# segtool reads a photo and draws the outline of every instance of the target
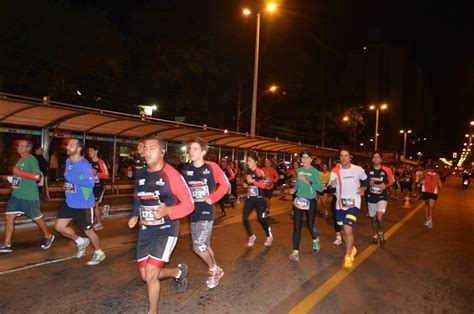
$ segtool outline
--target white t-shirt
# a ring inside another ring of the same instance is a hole
[[[367,176],[363,168],[351,164],[351,168],[345,169],[339,165],[332,170],[330,176],[330,182],[335,181],[336,185],[336,194],[337,200],[336,205],[336,209],[341,210],[346,210],[353,207],[361,208],[361,196],[358,192],[361,185],[360,182],[362,180],[366,180]]]

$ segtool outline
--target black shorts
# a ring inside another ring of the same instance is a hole
[[[273,189],[263,189],[263,196],[269,199],[271,199],[273,195]]]
[[[94,186],[93,192],[94,192],[95,199],[96,203],[100,204],[102,201],[105,191],[105,187],[103,186]]]
[[[152,260],[160,262],[165,263],[169,262],[170,257],[175,247],[178,237],[165,234],[163,234],[162,230],[158,227],[149,227],[143,228],[141,227],[138,234],[138,238],[136,252],[136,258],[138,263],[143,266],[143,261],[154,262]]]
[[[436,200],[438,199],[438,195],[434,193],[422,192],[421,197],[422,200],[430,200],[428,199]]]
[[[57,215],[57,219],[65,218],[68,219],[72,219],[72,222],[76,224],[76,226],[82,230],[90,230],[93,228],[94,216],[94,208],[78,209],[70,208],[65,201],[62,206],[59,210]]]

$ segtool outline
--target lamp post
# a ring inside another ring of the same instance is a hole
[[[375,110],[376,112],[375,130],[374,139],[374,150],[377,151],[378,147],[378,139],[379,135],[378,131],[379,123],[379,111],[381,110],[385,110],[389,107],[388,106],[387,104],[382,104],[378,105],[373,105],[369,106],[370,111],[371,110]]]
[[[404,135],[404,139],[403,152],[404,158],[406,158],[407,139],[407,135],[412,133],[412,130],[400,130],[400,133]]]
[[[251,129],[250,134],[253,138],[255,135],[256,122],[257,102],[258,75],[259,55],[260,28],[260,18],[261,14],[260,12],[256,14],[256,39],[255,46],[254,69],[253,86],[252,101],[251,124]],[[266,11],[270,12],[274,12],[276,9],[276,4],[272,2],[266,6]],[[251,9],[246,8],[242,11],[245,16],[251,15]]]

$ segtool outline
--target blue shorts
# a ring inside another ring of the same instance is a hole
[[[40,209],[40,200],[28,200],[20,199],[14,196],[11,196],[8,202],[6,210],[6,214],[25,215],[31,219],[36,220],[42,218],[43,216]]]
[[[357,218],[360,212],[360,209],[356,207],[353,207],[346,210],[344,210],[336,209],[336,220],[338,225],[342,227],[344,225],[354,226],[357,220]]]

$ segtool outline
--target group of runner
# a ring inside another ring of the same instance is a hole
[[[153,136],[139,142],[138,148],[139,157],[136,161],[133,211],[128,223],[129,228],[139,225],[136,253],[136,258],[141,277],[147,286],[150,313],[157,313],[160,293],[160,281],[166,278],[173,278],[177,292],[184,292],[187,288],[188,265],[180,263],[174,268],[166,268],[179,236],[179,219],[190,215],[190,230],[193,252],[199,256],[207,267],[208,276],[205,285],[210,289],[217,287],[225,272],[218,264],[211,246],[211,237],[215,214],[215,205],[232,193],[230,180],[236,180],[233,171],[227,167],[226,160],[221,160],[221,165],[204,159],[208,149],[207,143],[197,138],[187,143],[190,162],[182,168],[181,173],[165,162],[166,144],[161,138]],[[349,149],[340,149],[339,161],[330,172],[323,164],[320,171],[312,165],[314,157],[308,151],[300,155],[301,165],[295,161],[291,169],[286,169],[281,163],[276,170],[267,159],[264,167],[259,168],[257,155],[249,154],[246,161],[247,169],[243,185],[247,192],[243,213],[243,224],[247,234],[247,247],[254,247],[257,237],[251,227],[248,218],[253,209],[257,211],[257,219],[265,235],[264,246],[271,247],[274,240],[267,216],[274,187],[285,188],[285,175],[290,178],[291,193],[293,197],[293,250],[289,256],[290,261],[298,262],[303,216],[306,216],[307,227],[310,233],[314,252],[320,251],[320,241],[315,222],[318,193],[325,207],[330,196],[334,195],[331,207],[335,223],[336,239],[333,244],[345,243],[344,268],[352,268],[357,251],[354,242],[353,228],[359,217],[363,197],[367,201],[375,242],[381,246],[385,243],[383,217],[387,208],[388,195],[387,190],[395,181],[391,169],[382,165],[382,155],[378,152],[372,153],[372,165],[364,169],[352,163]],[[99,161],[96,148],[88,148],[91,163],[82,156],[83,142],[76,139],[70,139],[67,145],[68,158],[65,173],[65,201],[58,213],[54,230],[77,243],[77,258],[84,256],[90,243],[94,246],[94,255],[87,265],[97,265],[106,258],[94,229],[94,213],[103,194],[103,184],[100,180],[109,175],[105,166]],[[15,216],[24,214],[33,219],[43,232],[44,238],[41,248],[48,249],[55,238],[42,219],[36,183],[41,177],[37,161],[31,154],[32,144],[26,140],[19,142],[17,150],[21,157],[14,169],[11,181],[13,192],[7,207],[5,243],[0,246],[0,252],[10,252]],[[435,202],[440,185],[439,175],[430,167],[423,173],[422,198],[427,201],[425,226],[432,227]],[[70,225],[71,221],[83,231],[86,237],[78,236]]]

